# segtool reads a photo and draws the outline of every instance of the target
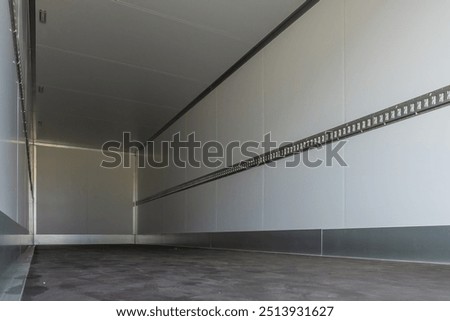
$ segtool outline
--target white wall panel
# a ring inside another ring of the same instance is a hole
[[[100,165],[103,158],[101,151],[38,146],[37,154],[37,234],[132,234],[133,176],[133,168],[126,169],[122,168],[110,169],[101,168]]]
[[[164,199],[160,199],[153,202],[147,203],[138,207],[138,234],[157,234],[163,231]]]
[[[264,229],[269,230],[336,228],[343,228],[344,218],[344,186],[343,182],[344,174],[344,169],[335,163],[329,167],[325,163],[315,168],[309,167],[305,164],[300,164],[293,168],[287,168],[286,162],[292,162],[293,158],[277,162],[277,168],[264,167],[265,176],[264,193]],[[325,148],[318,150],[313,150],[308,153],[308,159],[312,162],[326,159]]]
[[[390,106],[450,84],[450,29],[446,20],[439,18],[443,12],[450,12],[450,2],[446,0],[423,1],[417,0],[346,0],[346,26],[345,30],[346,38],[345,54],[346,66],[346,118],[350,120]]]
[[[224,82],[217,90],[218,101],[217,110],[218,140],[224,147],[233,141],[239,141],[241,144],[247,141],[262,142],[264,134],[264,112],[263,89],[263,58],[261,52]],[[234,164],[240,161],[249,158],[243,156],[238,149],[234,150],[233,159],[227,159],[229,165]],[[259,155],[262,151],[261,147],[260,149],[251,149]]]
[[[186,191],[186,232],[210,232],[216,230],[217,210],[217,182],[211,182]]]
[[[168,233],[178,233],[185,232],[186,220],[186,192],[180,192],[163,198],[164,207],[163,218],[163,232]]]
[[[138,168],[137,174],[138,178],[138,199],[142,199],[150,196],[164,189],[167,185],[165,179],[166,169],[162,168],[153,168],[147,165],[143,168]],[[155,142],[155,162],[161,162],[162,158],[161,140],[157,139]],[[145,158],[144,161],[147,162],[147,156],[140,155]],[[144,154],[147,153],[147,149]]]
[[[164,181],[163,170],[147,167],[138,170],[138,199],[142,199],[152,195],[163,189],[164,185]]]
[[[450,225],[450,219],[448,212],[450,201],[448,194],[450,187],[450,172],[448,168],[450,161],[450,142],[444,137],[450,137],[450,129],[448,125],[450,114],[450,109],[444,109],[353,138],[346,146],[345,158],[349,165],[346,171],[346,227],[370,227],[403,226],[438,225]]]
[[[124,234],[131,234],[133,229],[132,214],[133,216],[133,188],[134,180],[133,176],[134,168],[134,156],[130,155],[132,167],[111,169],[98,168],[104,158],[101,152],[89,152],[89,155],[86,159],[86,165],[85,169],[87,176],[87,234],[111,234],[115,235]]]
[[[218,190],[217,197],[217,225],[218,231],[246,231],[261,230],[263,225],[263,181],[264,177],[262,168],[256,168],[242,173],[224,178],[217,181]]]
[[[87,180],[85,175],[86,163],[86,158],[83,152],[72,149],[63,149],[47,147],[38,147],[37,151],[36,210],[37,234],[85,234],[87,231]]]
[[[185,115],[186,121],[186,134],[195,133],[196,140],[201,142],[202,145],[208,141],[213,140],[217,140],[217,92],[213,91]],[[201,168],[196,168],[189,166],[187,170],[187,179],[190,180],[207,174],[217,169],[207,168],[201,164]],[[202,153],[200,149],[197,149],[194,157],[202,163]]]
[[[297,140],[339,124],[343,122],[343,82],[344,62],[343,53],[344,35],[343,31],[344,17],[343,12],[344,4],[343,0],[321,1],[264,49],[264,74],[265,132],[271,131],[273,138],[280,142]]]
[[[174,152],[171,147],[169,150],[168,156],[169,162],[169,166],[163,170],[165,173],[165,183],[166,189],[180,184],[186,181],[187,169],[188,168],[184,167],[175,166],[174,160],[175,158]],[[185,127],[185,118],[182,118],[176,122],[167,130],[160,136],[160,140],[165,141],[171,143],[174,139],[174,135],[180,133],[180,140],[186,140]],[[185,160],[186,156],[186,150],[180,150],[180,160]]]
[[[401,0],[397,1],[366,1],[346,0],[346,93],[346,119],[350,120],[409,99],[450,84],[450,31],[445,20],[436,18],[444,11],[450,10],[450,2],[438,0],[430,2]],[[346,160],[350,166],[346,171],[346,227],[357,227],[437,225],[450,223],[444,210],[449,205],[443,191],[449,187],[445,168],[449,158],[447,142],[440,138],[448,136],[446,121],[449,112],[442,110],[351,139],[346,147]]]

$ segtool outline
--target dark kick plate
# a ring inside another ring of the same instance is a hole
[[[423,226],[419,227],[406,227],[359,229],[324,230],[323,237],[323,254],[329,256],[361,257],[368,258],[431,262],[450,263],[450,226],[432,226],[426,227]]]
[[[204,248],[225,249],[288,253],[298,253],[316,255],[321,255],[321,230],[294,230],[292,231],[264,231],[242,232],[197,233],[164,234],[150,235],[147,236],[147,243],[170,246],[178,246]]]
[[[269,231],[203,233],[169,234],[164,234],[144,236],[149,241],[139,242],[146,244],[201,248],[241,250],[329,256],[409,261],[439,263],[450,263],[450,226],[421,226],[414,227],[373,228],[357,229],[309,230]]]

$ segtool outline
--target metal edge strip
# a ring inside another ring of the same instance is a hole
[[[278,148],[244,161],[235,164],[231,166],[200,177],[170,188],[136,202],[135,206],[141,205],[175,193],[176,193],[247,170],[293,156],[297,154],[345,139],[417,116],[440,108],[450,104],[450,85],[428,93],[368,115],[362,117],[295,142]]]
[[[62,235],[57,235],[51,234],[47,235],[41,234],[37,234],[35,237],[35,245],[78,245],[101,244],[134,244],[135,235],[96,235],[90,234],[76,235],[72,234]]]

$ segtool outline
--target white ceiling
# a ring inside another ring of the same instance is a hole
[[[40,123],[37,127],[37,141],[98,148],[106,141],[112,139],[120,139],[123,131],[131,131],[135,139],[145,141],[206,88],[291,13],[302,4],[305,0],[36,0],[36,15],[41,9],[47,11],[47,23],[36,22],[36,56],[37,86],[44,86],[44,92],[36,94],[35,119]]]

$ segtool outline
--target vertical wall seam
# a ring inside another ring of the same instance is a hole
[[[138,207],[135,205],[138,197],[137,189],[138,187],[138,173],[139,161],[138,156],[139,158],[139,153],[135,153],[134,155],[134,159],[133,180],[133,202],[132,219],[134,240],[134,244],[137,244],[138,224],[137,216],[138,212]]]
[[[264,60],[265,47],[261,52],[261,84],[260,82],[261,88],[261,92],[262,114],[262,134],[264,137],[265,131],[265,96],[265,89],[264,91],[265,85],[265,58]],[[265,180],[266,168],[262,167],[262,210],[261,227],[263,231],[265,227],[265,189],[266,191]]]
[[[218,232],[218,212],[219,214],[218,207],[218,189],[219,187],[217,179],[215,182],[215,205],[214,207],[215,211],[214,216],[215,214],[215,226],[214,230]],[[215,132],[217,142],[219,140],[218,123],[218,89],[214,90],[215,100],[215,116],[216,114],[215,121]],[[212,238],[211,236],[210,243],[211,248],[212,246]]]
[[[188,231],[188,226],[187,219],[188,221],[187,208],[187,197],[188,191],[184,191],[183,200],[184,205],[183,208],[183,216],[184,220],[183,225],[184,232],[187,233]]]
[[[36,245],[37,225],[37,188],[38,190],[37,181],[37,148],[36,144],[33,144],[33,172],[34,186],[35,186],[32,192],[34,194],[33,197],[33,244]]]
[[[16,221],[20,223],[19,202],[19,195],[22,192],[18,189],[22,186],[19,182],[19,173],[20,153],[19,146],[20,145],[16,144],[16,156],[17,160],[16,165],[16,184],[17,188],[16,203]],[[16,94],[17,98],[16,105],[16,139],[17,143],[19,141],[20,133],[20,119],[21,121],[20,114],[20,92],[19,85],[17,82],[16,87]]]
[[[187,200],[189,191],[185,191],[184,202],[184,230],[186,233],[189,232],[188,227],[189,214],[188,213],[188,204]],[[185,137],[182,139],[187,139],[187,126],[188,128],[187,121],[187,117],[183,117],[183,120],[181,125],[184,133],[180,133],[181,137]],[[183,171],[184,177],[183,181],[186,182],[188,181],[188,177],[187,173],[188,171],[188,167],[187,164]],[[180,153],[180,157],[181,159],[181,155]]]
[[[89,214],[89,199],[90,189],[89,191],[91,181],[90,179],[91,175],[86,175],[85,186],[86,193],[85,196],[86,216],[85,220],[86,224],[85,230],[87,234],[90,234]],[[88,160],[87,156],[84,156],[83,158],[84,162],[84,166],[87,167]],[[88,169],[89,171],[91,170],[89,169]]]
[[[346,1],[348,0],[343,0],[343,98],[343,106],[344,122],[347,121],[347,99],[346,90],[347,86],[346,84],[347,80],[346,71],[346,26]],[[347,171],[347,167],[344,167],[343,170],[343,221],[343,227],[347,227],[347,215],[346,210],[347,212],[346,199],[346,188],[347,184],[346,181]],[[346,147],[344,145],[343,152],[343,156],[345,161]]]
[[[324,231],[323,229],[319,230],[321,231],[320,248],[320,255],[323,256],[323,247],[324,249],[323,236]]]

